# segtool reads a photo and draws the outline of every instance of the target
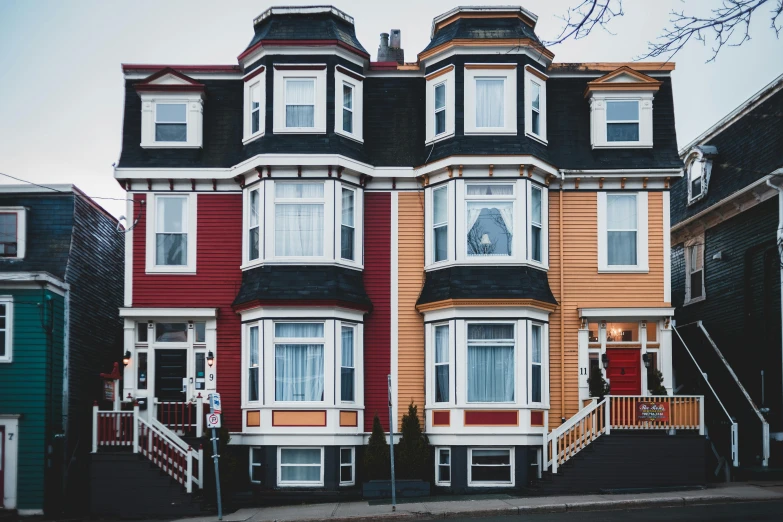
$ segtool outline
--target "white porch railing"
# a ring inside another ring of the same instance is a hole
[[[544,469],[551,469],[552,473],[557,473],[558,467],[569,460],[600,436],[610,434],[612,429],[655,430],[698,430],[700,435],[704,435],[704,396],[658,396],[654,397],[632,396],[607,396],[600,402],[593,400],[575,415],[545,437],[543,452]],[[668,413],[662,420],[650,420],[640,419],[638,413],[639,403],[663,403]]]
[[[149,423],[140,416],[138,404],[134,404],[133,411],[99,411],[96,403],[93,407],[93,429],[92,452],[96,452],[103,448],[111,448],[124,447],[132,449],[133,453],[140,453],[162,470],[185,487],[190,494],[194,484],[199,488],[203,488],[204,459],[203,448],[195,450],[175,433],[153,418]]]

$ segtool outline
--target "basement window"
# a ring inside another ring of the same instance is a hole
[[[514,466],[513,462],[514,448],[469,448],[468,487],[514,486]]]

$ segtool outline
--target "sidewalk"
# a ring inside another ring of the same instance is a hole
[[[402,520],[538,513],[576,511],[591,511],[682,506],[692,504],[739,502],[748,501],[783,500],[783,481],[775,482],[731,483],[702,490],[673,492],[539,497],[503,497],[478,500],[452,500],[448,497],[441,497],[423,502],[409,502],[398,504],[396,512],[392,512],[390,504],[371,504],[366,501],[257,508],[246,508],[224,516],[223,520],[227,522],[271,522],[328,520],[334,522],[358,522],[374,520]],[[176,522],[212,522],[217,520],[216,516],[181,519]]]

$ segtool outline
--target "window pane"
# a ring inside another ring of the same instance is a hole
[[[468,402],[510,402],[514,400],[514,346],[468,346]]]
[[[324,210],[322,204],[275,204],[275,254],[279,256],[323,256],[324,231]]]
[[[629,322],[627,323],[607,323],[606,330],[607,342],[639,342],[639,322]]]
[[[482,196],[513,195],[513,184],[504,184],[488,183],[486,184],[472,183],[467,185],[467,196]]]
[[[702,189],[702,183],[701,178],[698,178],[692,181],[691,182],[691,197],[695,197],[701,195]]]
[[[155,141],[162,142],[187,142],[187,124],[156,123],[155,128]]]
[[[507,450],[483,449],[479,450],[475,449],[471,451],[472,457],[472,465],[510,465],[510,452]]]
[[[702,283],[703,271],[699,270],[700,271],[695,272],[690,275],[690,298],[693,299],[698,298],[702,296]]]
[[[260,84],[257,84],[250,88],[250,96],[251,100],[250,104],[251,110],[251,133],[257,133],[260,129],[260,91],[261,93]]]
[[[353,471],[352,466],[341,466],[340,473],[340,482],[349,482],[353,481]]]
[[[195,322],[195,343],[205,343],[205,330],[206,324],[203,322]]]
[[[531,102],[532,108],[539,112],[540,109],[540,85],[534,82],[531,82]]]
[[[607,195],[607,230],[637,230],[637,199],[635,195],[613,195]]]
[[[275,349],[275,401],[323,401],[324,381],[324,361],[322,344],[276,344]]]
[[[647,329],[646,327],[647,335],[647,342],[657,342],[657,322],[653,320],[647,322]]]
[[[353,453],[351,448],[341,448],[340,453],[340,464],[353,464],[352,452]]]
[[[205,360],[206,354],[202,352],[193,354],[195,355],[195,390],[205,390],[206,379],[205,376]]]
[[[607,142],[639,141],[639,123],[607,123]]]
[[[354,229],[347,226],[341,226],[341,258],[348,260],[354,260],[354,235],[355,237]]]
[[[539,135],[540,133],[540,114],[534,110],[531,114],[531,129],[534,134]]]
[[[439,466],[439,471],[438,469],[439,474],[438,479],[439,482],[450,482],[450,466]]]
[[[259,326],[254,326],[249,329],[248,350],[248,354],[249,366],[254,367],[259,366],[260,359],[259,354]]]
[[[137,342],[142,343],[148,343],[148,328],[147,323],[137,323]]]
[[[311,79],[286,80],[286,127],[314,127],[314,113],[315,81]]]
[[[542,191],[534,187],[531,191],[531,219],[534,223],[541,224],[542,222]]]
[[[609,231],[607,234],[607,241],[608,257],[607,261],[609,265],[637,265],[637,232],[617,232]]]
[[[468,324],[468,339],[471,340],[481,341],[486,340],[503,340],[513,342],[514,336],[514,325],[510,324]]]
[[[438,459],[439,464],[444,465],[449,465],[450,463],[450,452],[447,450],[439,450],[439,461]]]
[[[504,79],[476,79],[476,126],[480,128],[504,127]]]
[[[435,136],[445,132],[446,128],[445,121],[446,123],[446,114],[445,110],[441,110],[435,114]]]
[[[531,368],[531,402],[541,402],[541,381],[542,369],[541,365],[533,365]]]
[[[7,256],[15,256],[17,252],[17,213],[7,213],[5,214],[0,214],[0,255]]]
[[[446,325],[435,326],[434,333],[435,343],[435,402],[449,402],[449,327]]]
[[[156,342],[187,342],[187,335],[188,323],[155,323],[155,328]]]
[[[541,262],[542,260],[541,236],[542,232],[540,227],[533,226],[531,229],[531,258],[535,261]]]
[[[168,233],[186,233],[187,215],[187,198],[183,197],[157,197],[157,215],[156,219],[157,225],[157,232]]]
[[[259,192],[258,190],[252,190],[249,195],[249,204],[250,210],[249,223],[250,227],[254,227],[259,225],[260,220],[259,207],[260,207]]]
[[[168,234],[158,233],[156,236],[156,264],[162,266],[183,266],[187,265],[187,236],[184,234]]]
[[[511,468],[509,464],[508,466],[473,466],[471,472],[471,478],[473,482],[511,482]]]
[[[447,244],[448,240],[447,231],[448,227],[444,225],[434,229],[434,261],[437,262],[442,261],[447,259]]]
[[[487,255],[510,256],[512,251],[513,209],[513,202],[467,202],[467,245],[468,255]]]
[[[320,466],[321,462],[321,452],[320,448],[283,448],[281,451],[281,464],[294,464],[315,465]]]
[[[320,482],[320,466],[298,466],[294,467],[290,466],[281,466],[281,480],[287,482]]]
[[[343,107],[347,109],[353,109],[353,89],[351,86],[343,84]]]
[[[606,117],[607,121],[633,121],[639,119],[639,105],[638,101],[607,101],[607,115]]]
[[[275,183],[275,194],[276,198],[300,199],[315,199],[324,197],[324,183]]]
[[[158,103],[156,106],[156,122],[161,123],[186,123],[186,104],[164,104]]]
[[[141,390],[142,389],[147,389],[148,362],[148,354],[145,352],[138,352],[137,371],[137,388]],[[0,338],[4,339],[5,335],[1,335]],[[1,351],[0,355],[2,355]]]
[[[446,325],[440,325],[435,327],[435,363],[449,363],[449,327]]]
[[[343,109],[343,130],[348,133],[353,133],[353,113],[347,109]]]
[[[342,224],[354,227],[354,191],[342,188]]]
[[[531,362],[536,363],[541,363],[542,361],[541,357],[542,337],[542,330],[541,326],[533,325],[531,329]]]
[[[249,230],[249,259],[252,260],[258,259],[260,252],[259,229],[257,226],[256,228]]]
[[[447,192],[446,186],[433,191],[433,224],[439,224],[447,222],[448,218],[447,209],[448,211]]]
[[[440,109],[445,107],[445,84],[440,84],[435,87],[435,106],[434,104],[435,110]]]
[[[342,327],[341,334],[341,400],[346,401],[353,401],[355,397],[354,391],[355,387],[355,381],[354,376],[355,372],[354,365],[354,328],[350,327]]]
[[[275,323],[275,338],[324,338],[324,323]]]

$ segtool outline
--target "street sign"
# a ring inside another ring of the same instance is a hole
[[[221,418],[220,414],[214,413],[208,413],[207,416],[207,428],[210,429],[217,428],[221,428]]]
[[[212,413],[221,414],[222,412],[220,394],[218,393],[210,393],[210,403],[211,409],[210,407]]]

